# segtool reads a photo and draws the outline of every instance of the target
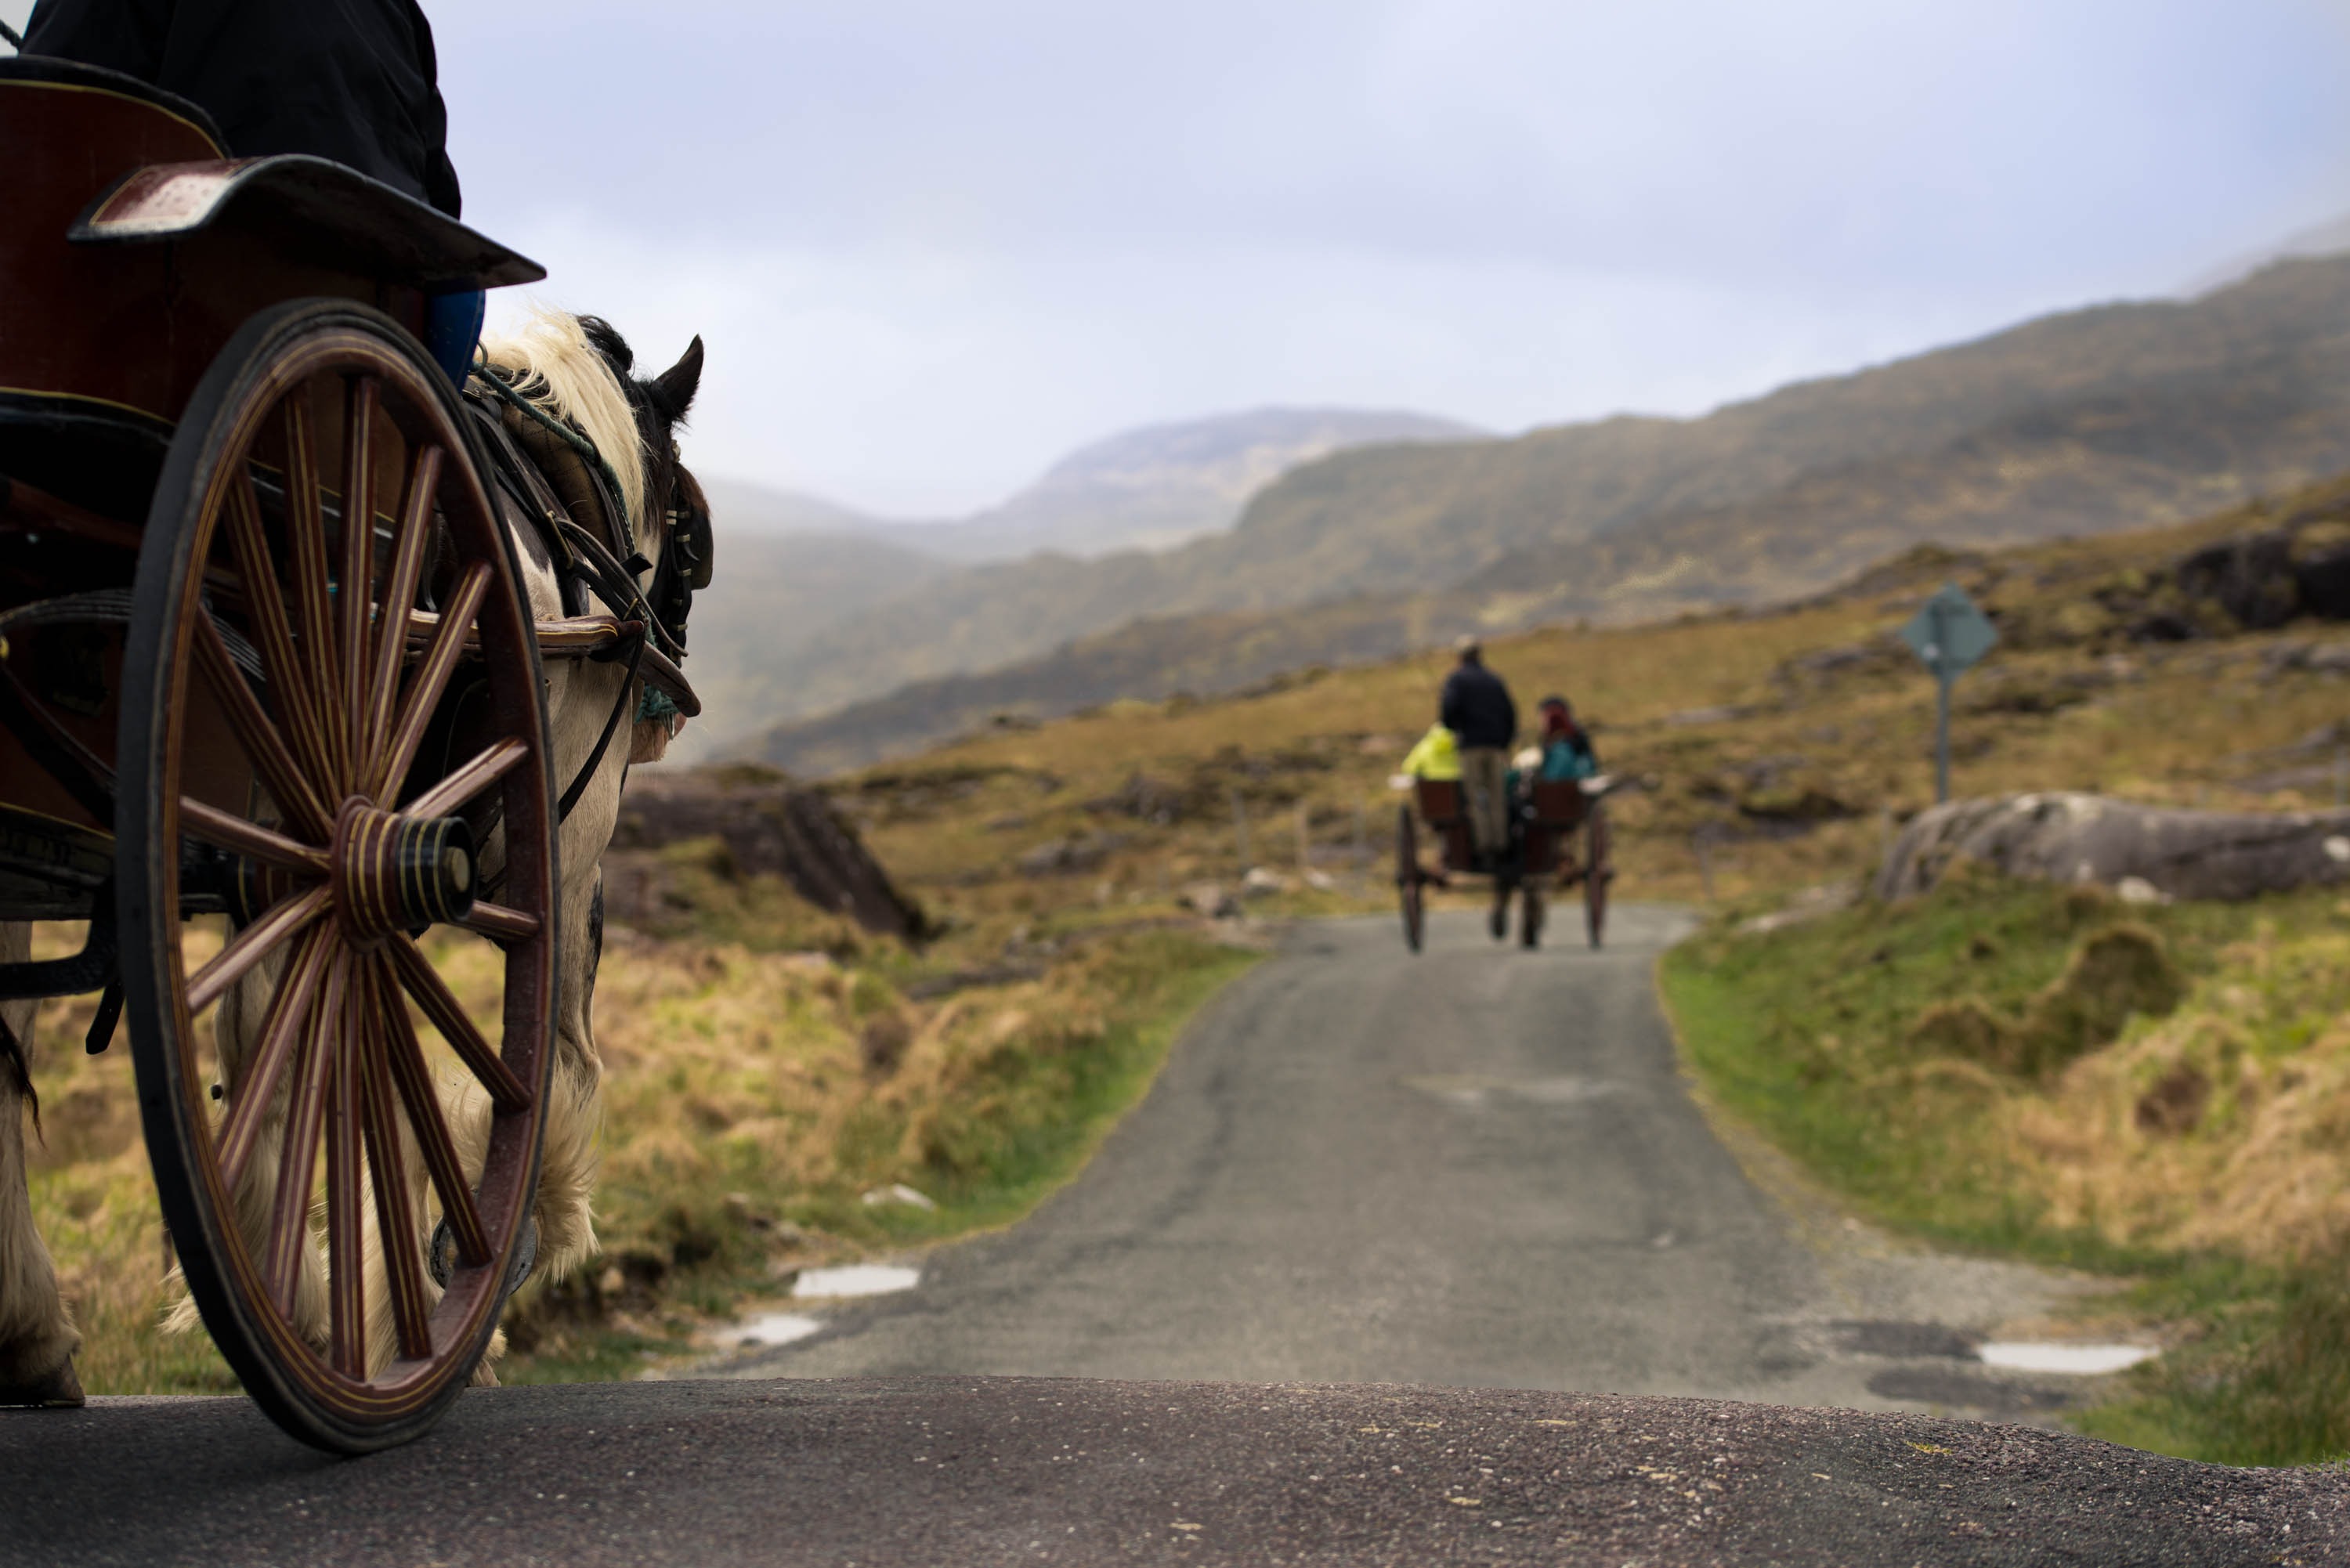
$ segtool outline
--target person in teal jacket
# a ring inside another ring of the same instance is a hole
[[[1599,773],[1599,764],[1587,733],[1574,719],[1570,706],[1563,696],[1554,695],[1544,697],[1536,708],[1543,722],[1542,758],[1537,776],[1545,781],[1577,780],[1591,777]]]

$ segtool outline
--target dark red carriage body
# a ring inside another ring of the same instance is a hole
[[[0,66],[0,613],[32,600],[128,585],[158,472],[177,422],[197,382],[234,332],[260,310],[293,298],[344,298],[369,305],[417,333],[432,292],[536,280],[544,270],[429,207],[342,167],[312,158],[230,159],[199,109],[123,76],[62,61],[17,57]],[[16,723],[0,722],[0,805],[91,829],[105,826],[27,751]],[[102,762],[111,755],[117,715],[108,701],[47,703],[50,715]],[[98,663],[81,674],[93,692],[119,691],[120,640],[53,652],[44,662]]]

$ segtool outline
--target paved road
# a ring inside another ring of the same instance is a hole
[[[1618,909],[1605,951],[1582,945],[1578,909],[1555,931],[1576,940],[1532,952],[1495,945],[1470,913],[1438,918],[1421,956],[1407,955],[1392,919],[1307,926],[1284,954],[1225,993],[1191,1030],[1144,1105],[1117,1131],[1082,1178],[1015,1230],[933,1254],[919,1290],[837,1312],[826,1336],[747,1357],[743,1376],[965,1374],[1420,1384],[1692,1395],[1885,1408],[1969,1407],[2013,1414],[2046,1407],[2060,1391],[1991,1377],[1948,1355],[1884,1353],[1955,1348],[1954,1331],[1984,1331],[2035,1293],[2032,1272],[1895,1255],[1866,1263],[1804,1243],[1784,1208],[1752,1186],[1688,1096],[1652,988],[1655,956],[1687,927],[1679,912],[1635,906]]]
[[[308,1564],[800,1565],[1197,1563],[1335,1564],[2076,1564],[2338,1563],[2350,1557],[2350,1491],[2338,1475],[2212,1469],[2024,1428],[1908,1416],[1526,1392],[939,1378],[834,1382],[702,1382],[493,1390],[468,1396],[427,1440],[365,1461],[334,1462],[294,1448],[241,1400],[104,1401],[81,1413],[0,1414],[0,1563],[210,1568]]]
[[[2228,1470],[2164,1459],[2024,1426],[1940,1418],[1899,1406],[2037,1412],[2054,1396],[1967,1363],[1958,1335],[2034,1299],[2036,1275],[1848,1244],[1752,1187],[1686,1099],[1650,997],[1648,966],[1674,917],[1632,909],[1611,950],[1496,951],[1466,919],[1439,921],[1430,953],[1407,960],[1386,922],[1319,925],[1214,1003],[1092,1168],[1023,1227],[935,1254],[918,1290],[834,1313],[824,1337],[734,1362],[726,1379],[476,1392],[427,1440],[365,1461],[334,1462],[294,1447],[240,1400],[97,1400],[88,1412],[0,1413],[0,1563],[863,1564],[1164,1562],[1263,1563],[2226,1563],[2350,1562],[2350,1481],[2336,1474]]]

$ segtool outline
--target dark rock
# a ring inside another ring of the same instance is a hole
[[[1021,875],[1031,877],[1072,875],[1098,867],[1112,852],[1126,842],[1121,835],[1098,834],[1051,840],[1020,856],[1015,863]]]
[[[729,876],[778,875],[811,904],[849,917],[868,930],[919,943],[935,932],[918,903],[900,892],[825,794],[795,785],[778,771],[754,765],[731,765],[707,769],[636,773],[629,779],[610,846],[621,856],[709,837],[723,845]]]
[[[2134,1112],[2137,1127],[2149,1134],[2176,1136],[2191,1131],[2199,1122],[2212,1088],[2210,1079],[2194,1064],[2182,1063],[2172,1067],[2137,1100]]]

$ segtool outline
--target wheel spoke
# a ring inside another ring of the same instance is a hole
[[[362,1228],[360,1092],[363,1071],[359,1019],[348,1013],[339,1020],[332,1056],[331,1085],[326,1106],[328,1251],[330,1313],[330,1361],[347,1378],[363,1378],[368,1371],[365,1324],[365,1246]],[[352,988],[364,1008],[364,975],[355,975]]]
[[[478,898],[464,918],[454,923],[483,935],[504,940],[522,940],[536,936],[541,928],[541,921],[536,915]]]
[[[348,698],[338,669],[316,452],[306,386],[295,389],[281,405],[286,445],[286,530],[302,647],[315,674],[315,689],[321,701],[317,716],[330,789],[348,781],[343,727],[338,721]]]
[[[402,985],[491,1096],[494,1104],[502,1113],[529,1109],[534,1096],[480,1033],[432,966],[405,933],[395,931],[385,940]]]
[[[390,737],[406,642],[407,618],[417,596],[424,555],[431,537],[434,502],[444,451],[438,445],[429,445],[416,452],[409,472],[390,577],[384,592],[373,660],[372,677],[361,699],[367,716],[362,756],[368,759],[367,783],[380,774],[380,754]],[[390,805],[380,790],[376,794],[378,805]]]
[[[345,705],[341,714],[349,754],[355,761],[364,756],[369,711],[359,684],[365,669],[371,595],[374,534],[373,428],[379,398],[379,383],[373,376],[359,376],[348,383],[343,436],[342,563],[338,586],[342,639],[339,662],[346,680]]]
[[[370,1176],[376,1197],[379,1231],[387,1268],[390,1297],[399,1351],[404,1358],[421,1359],[432,1354],[430,1322],[432,1301],[426,1287],[422,1251],[425,1241],[415,1221],[388,1088],[380,1064],[369,1062],[363,1100]]]
[[[324,777],[326,758],[318,750],[318,715],[324,711],[322,701],[295,652],[288,614],[261,525],[259,507],[249,470],[240,465],[229,494],[228,531],[243,582],[248,616],[281,716],[310,774]]]
[[[386,1063],[419,1145],[421,1157],[455,1240],[461,1262],[469,1267],[491,1262],[494,1254],[452,1138],[439,1096],[402,999],[384,977],[382,1003],[378,1011],[388,1031]]]
[[[217,693],[229,723],[276,802],[294,818],[296,826],[307,836],[322,841],[329,836],[329,815],[273,722],[259,704],[230,655],[219,629],[208,614],[198,612],[192,641],[198,662]],[[290,716],[300,722],[298,711]]]
[[[329,869],[325,851],[307,846],[276,832],[183,794],[180,800],[181,830],[190,836],[288,872],[325,875]]]
[[[334,945],[331,929],[319,925],[307,933],[281,988],[273,999],[255,1050],[244,1072],[227,1085],[229,1111],[217,1139],[217,1156],[225,1187],[233,1192],[240,1189],[247,1164],[264,1127],[279,1082],[309,1019]]]
[[[312,1194],[312,1176],[325,1116],[327,1094],[350,961],[348,953],[338,952],[329,964],[318,1006],[312,1012],[304,1039],[284,1132],[264,1272],[272,1298],[281,1314],[290,1319],[295,1311],[304,1243],[307,1239]]]
[[[527,759],[530,748],[521,739],[506,738],[484,750],[400,809],[404,815],[428,818],[450,815],[464,805]]]
[[[403,700],[400,717],[372,785],[364,793],[389,806],[395,799],[436,707],[463,653],[465,636],[487,592],[493,575],[489,565],[479,562],[468,570],[447,607],[434,639]],[[396,623],[387,618],[387,636]]]
[[[276,905],[239,933],[188,981],[187,1003],[190,1017],[203,1012],[279,945],[321,918],[332,898],[328,888],[321,886]]]

